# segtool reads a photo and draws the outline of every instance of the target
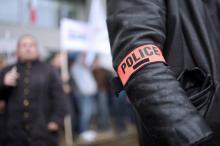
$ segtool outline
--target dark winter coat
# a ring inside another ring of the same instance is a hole
[[[0,74],[0,97],[7,101],[6,115],[7,127],[6,125],[5,135],[7,135],[7,146],[56,146],[58,143],[58,132],[50,132],[47,128],[47,124],[52,121],[58,123],[60,128],[62,128],[65,114],[66,113],[65,98],[62,87],[61,81],[57,70],[56,70],[51,66],[45,63],[39,61],[35,61],[30,63],[19,63],[5,68]],[[8,87],[4,85],[3,80],[6,73],[16,66],[17,67],[17,71],[19,74],[19,78],[17,81],[17,87]]]

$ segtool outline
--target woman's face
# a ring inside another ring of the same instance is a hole
[[[38,47],[36,42],[35,39],[30,36],[26,36],[28,37],[23,37],[19,42],[17,50],[17,56],[18,60],[25,61],[31,61],[35,60],[39,58],[39,54],[38,50],[37,46]]]

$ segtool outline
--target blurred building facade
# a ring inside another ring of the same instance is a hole
[[[60,49],[60,32],[59,28],[61,19],[68,18],[83,21],[88,21],[89,11],[91,0],[0,0],[0,53],[9,54],[14,51],[17,39],[20,35],[29,33],[35,35],[41,45],[40,47],[44,55],[49,51],[54,51]],[[103,1],[103,7],[104,5],[104,0]]]

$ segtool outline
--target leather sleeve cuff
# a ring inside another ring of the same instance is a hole
[[[125,86],[128,96],[134,105],[142,121],[145,128],[149,133],[157,145],[164,146],[190,146],[200,142],[213,134],[211,130],[187,97],[185,92],[182,88],[174,75],[171,70],[167,66],[162,63],[154,63],[143,67],[137,72],[135,73]]]

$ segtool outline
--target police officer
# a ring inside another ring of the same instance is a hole
[[[220,63],[218,59],[220,55],[220,35],[219,31],[220,25],[220,18],[219,14],[220,0],[119,0],[108,0],[108,16],[107,21],[112,52],[114,67],[122,84],[139,115],[140,120],[139,129],[141,146],[216,146],[220,145],[220,91],[219,87],[220,79]]]

